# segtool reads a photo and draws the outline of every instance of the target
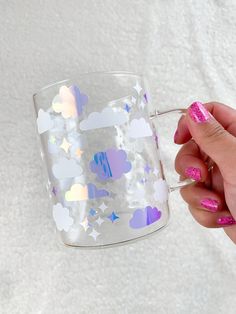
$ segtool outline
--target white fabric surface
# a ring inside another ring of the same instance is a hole
[[[236,107],[236,35],[236,2],[232,0],[198,1],[98,0],[0,1],[0,98],[1,108],[0,121],[1,173],[0,190],[0,313],[55,314],[100,313],[219,314],[234,314],[236,310],[236,247],[225,235],[222,230],[209,230],[198,225],[189,214],[187,207],[176,191],[170,195],[172,217],[169,226],[155,236],[131,245],[102,250],[88,251],[64,247],[57,239],[51,212],[51,206],[43,185],[42,166],[39,156],[33,118],[32,93],[46,84],[68,77],[77,72],[113,70],[125,70],[144,73],[150,82],[153,104],[161,109],[177,106],[186,107],[193,100],[207,101],[217,100]],[[163,153],[166,162],[171,164],[170,157],[176,150],[170,140]],[[163,125],[170,137],[169,124],[176,125],[176,117],[171,117]]]

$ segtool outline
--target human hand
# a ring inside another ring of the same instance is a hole
[[[192,185],[183,187],[180,191],[182,197],[188,204],[191,213],[198,223],[206,227],[212,228],[223,227],[226,233],[235,244],[236,242],[236,136],[236,110],[222,104],[214,102],[208,103],[203,105],[198,102],[194,102],[188,109],[186,115],[180,118],[174,139],[176,144],[184,144],[181,148],[176,157],[175,166],[176,171],[184,178],[193,178],[196,182]]]

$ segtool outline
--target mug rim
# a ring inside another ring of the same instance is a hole
[[[141,74],[129,71],[95,71],[93,72],[83,72],[78,74],[78,76],[98,75],[102,75],[119,76],[127,76],[139,78],[141,79],[143,76]],[[36,100],[36,97],[43,92],[48,89],[62,83],[71,81],[76,78],[71,77],[69,78],[68,76],[68,78],[58,81],[53,82],[44,86],[37,91],[33,94],[33,99]]]

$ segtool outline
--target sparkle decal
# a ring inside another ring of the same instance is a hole
[[[137,80],[135,87],[134,85],[133,89],[134,88],[138,94],[139,95],[142,89],[142,88]]]
[[[63,137],[63,141],[61,145],[60,146],[67,154],[68,152],[68,151],[71,145],[71,143],[70,143],[64,138]]]
[[[107,217],[107,218],[111,220],[112,223],[118,219],[119,219],[119,216],[116,215],[114,211],[111,213],[112,214]]]
[[[101,234],[94,229],[93,230],[89,235],[89,236],[94,237],[92,238],[96,241],[98,236]]]

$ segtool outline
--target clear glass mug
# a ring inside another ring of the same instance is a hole
[[[127,243],[154,233],[167,225],[169,217],[168,195],[173,188],[169,187],[166,181],[159,153],[158,134],[153,119],[165,113],[156,111],[149,115],[148,106],[150,99],[146,81],[142,76],[125,72],[98,72],[78,75],[75,79],[66,80],[45,87],[33,96],[37,122],[37,127],[41,142],[41,155],[48,172],[48,182],[47,187],[53,203],[53,217],[58,231],[64,244],[77,247],[95,248]],[[175,109],[166,112],[176,111],[184,114],[185,109]],[[188,180],[180,183],[178,187],[193,182]]]

